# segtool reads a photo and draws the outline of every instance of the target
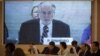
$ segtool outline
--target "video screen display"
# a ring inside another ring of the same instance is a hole
[[[4,43],[12,42],[18,44],[32,44],[30,43],[37,44],[47,44],[51,41],[53,41],[57,44],[59,44],[59,42],[66,42],[69,46],[73,40],[79,41],[78,42],[79,44],[86,43],[90,43],[91,41],[91,1],[5,1],[4,9],[4,38],[3,36]]]

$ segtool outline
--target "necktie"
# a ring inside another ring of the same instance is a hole
[[[43,31],[41,41],[43,44],[43,39],[44,37],[48,37],[47,33],[48,35],[48,26],[46,24],[43,28]]]

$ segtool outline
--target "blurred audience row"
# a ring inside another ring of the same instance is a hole
[[[73,40],[75,41],[72,41],[71,45],[72,44],[69,48],[66,43],[67,42],[60,42],[60,46],[56,46],[55,43],[56,42],[51,41],[48,46],[44,47],[43,51],[41,53],[37,48],[37,47],[31,44],[28,50],[29,53],[32,54],[47,54],[52,55],[65,56],[100,56],[99,42],[95,41],[91,43],[91,46],[85,43],[81,45],[78,45],[77,41]],[[25,55],[24,51],[20,48],[15,48],[15,45],[13,43],[9,43],[5,45],[6,52],[5,50],[6,56],[25,56]]]
[[[11,43],[7,43],[5,46],[5,56],[25,56],[25,55],[24,51],[20,48],[15,48],[15,44]]]

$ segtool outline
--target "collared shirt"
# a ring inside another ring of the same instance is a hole
[[[48,33],[47,34],[50,39],[52,36],[52,22],[51,20],[50,24],[47,25],[48,29]],[[45,26],[40,19],[40,38],[41,38],[43,31],[43,27]]]

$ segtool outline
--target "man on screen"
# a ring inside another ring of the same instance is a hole
[[[53,18],[55,11],[55,7],[56,9],[55,5],[47,2],[44,2],[40,4],[38,8],[39,8],[39,19],[33,19],[29,21],[23,23],[21,26],[19,33],[19,43],[22,44],[29,44],[30,43],[39,44],[43,43],[44,39],[43,41],[43,38],[47,38],[50,37],[48,38],[52,37],[50,38],[54,37],[56,38],[57,37],[62,37],[60,38],[65,37],[70,37],[70,30],[69,25],[66,24],[60,21],[56,20],[53,19]]]

